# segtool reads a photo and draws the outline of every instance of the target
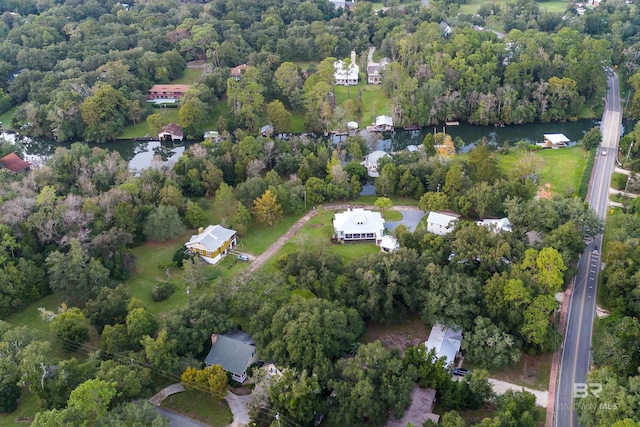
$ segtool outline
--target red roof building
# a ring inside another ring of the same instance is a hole
[[[0,159],[0,164],[5,168],[15,173],[30,169],[30,164],[19,157],[13,152],[1,158]]]
[[[148,93],[147,100],[152,102],[156,101],[169,102],[175,102],[183,96],[190,86],[182,84],[159,84],[152,86]]]
[[[183,133],[182,129],[178,124],[174,123],[170,123],[162,128],[158,136],[160,140],[167,140],[176,141],[176,140],[183,141]]]
[[[241,79],[243,71],[249,68],[248,64],[244,64],[236,67],[232,68],[230,72],[232,77],[237,81]]]

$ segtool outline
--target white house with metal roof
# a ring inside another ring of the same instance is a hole
[[[443,213],[431,211],[427,218],[427,231],[436,234],[440,235],[444,235],[452,232],[459,215],[452,213]]]
[[[231,374],[232,379],[240,383],[244,382],[247,377],[246,370],[257,360],[256,355],[255,346],[236,338],[228,337],[224,335],[212,334],[211,337],[212,347],[205,359],[206,366],[216,365],[220,365],[223,369]]]
[[[379,175],[378,164],[379,160],[385,157],[391,157],[391,155],[381,150],[377,150],[372,152],[366,156],[365,155],[364,161],[360,163],[367,168],[368,174],[371,177],[378,177]]]
[[[348,209],[344,212],[336,213],[333,221],[334,229],[334,235],[337,240],[348,242],[351,241],[370,241],[379,245],[384,235],[385,226],[385,222],[380,213],[360,208]]]
[[[462,331],[458,329],[447,328],[439,323],[433,324],[433,326],[428,339],[425,343],[426,350],[428,353],[431,349],[435,349],[436,358],[439,359],[443,357],[445,358],[445,366],[453,366],[457,353],[459,352],[462,340]]]
[[[200,255],[203,260],[210,264],[215,264],[221,260],[223,256],[227,254],[229,250],[236,246],[236,231],[225,228],[219,225],[210,225],[205,229],[199,228],[199,234],[191,236],[190,241],[184,244],[188,252]]]
[[[510,222],[509,222],[508,218],[504,218],[496,219],[484,219],[477,221],[477,225],[482,226],[496,233],[503,231],[510,232],[512,231]]]

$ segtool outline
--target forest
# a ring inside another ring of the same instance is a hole
[[[151,115],[152,130],[163,124],[146,101],[147,90],[154,84],[167,83],[183,75],[186,61],[204,59],[211,67],[180,103],[180,120],[188,138],[200,140],[208,116],[218,103],[229,103],[234,114],[218,119],[218,130],[255,129],[264,123],[273,122],[277,132],[289,132],[291,115],[304,117],[306,131],[324,131],[344,128],[347,121],[362,117],[362,91],[356,87],[340,105],[335,105],[329,94],[334,91],[333,60],[347,57],[352,50],[358,54],[363,81],[367,51],[372,45],[392,61],[384,71],[381,88],[391,108],[397,126],[437,124],[456,119],[482,125],[503,125],[545,121],[563,121],[600,115],[607,81],[602,66],[617,64],[623,78],[632,80],[638,66],[637,41],[638,18],[624,2],[609,2],[580,16],[570,6],[564,14],[544,11],[538,3],[522,0],[504,5],[485,4],[478,15],[459,15],[456,2],[434,1],[424,8],[403,4],[375,14],[370,3],[360,2],[351,10],[335,9],[329,1],[243,2],[210,1],[205,4],[182,4],[172,0],[156,0],[124,6],[112,0],[102,2],[77,0],[61,2],[48,1],[2,2],[0,28],[0,113],[16,106],[12,127],[30,135],[55,139],[104,142],[116,139],[126,125],[139,123]],[[247,78],[239,82],[228,80],[230,67],[249,63]],[[497,21],[501,21],[505,36],[472,28]],[[455,31],[443,38],[439,22],[446,19]],[[629,111],[636,116],[636,90]]]
[[[403,248],[395,254],[370,255],[348,264],[326,249],[329,243],[318,242],[277,260],[277,271],[210,280],[203,264],[177,253],[174,261],[157,259],[159,268],[183,268],[189,285],[202,293],[185,306],[166,314],[160,322],[127,288],[127,278],[137,265],[130,248],[145,242],[161,241],[183,235],[187,227],[202,226],[208,204],[222,212],[223,224],[245,233],[252,224],[279,221],[283,214],[303,213],[303,192],[311,204],[354,199],[362,185],[362,166],[352,161],[343,166],[338,157],[361,156],[367,145],[360,137],[351,137],[347,146],[330,152],[323,140],[277,140],[247,136],[237,143],[193,145],[174,167],[151,167],[134,176],[117,153],[80,144],[58,149],[46,165],[21,176],[3,170],[1,211],[3,220],[2,309],[3,318],[53,291],[62,305],[49,313],[51,332],[68,354],[83,347],[94,327],[100,337],[99,349],[83,362],[50,352],[50,339],[11,322],[3,322],[2,348],[6,351],[4,410],[13,410],[23,385],[38,397],[43,411],[35,417],[34,426],[69,421],[88,415],[77,408],[70,394],[85,381],[110,396],[103,409],[116,418],[130,408],[123,403],[149,394],[159,386],[202,364],[209,335],[243,326],[255,339],[261,356],[286,370],[281,381],[264,385],[265,392],[254,413],[256,423],[268,425],[273,410],[304,426],[313,422],[312,413],[325,413],[334,425],[382,422],[389,412],[401,416],[414,383],[437,388],[443,406],[450,410],[479,407],[491,394],[486,371],[479,369],[462,382],[452,382],[440,362],[410,352],[403,356],[379,344],[358,345],[366,321],[390,323],[417,312],[425,323],[455,325],[468,331],[464,346],[466,359],[491,370],[517,362],[523,349],[532,353],[552,351],[560,344],[553,295],[564,287],[584,246],[584,236],[602,232],[602,222],[575,197],[534,200],[535,186],[520,175],[504,175],[497,166],[496,153],[485,146],[477,147],[467,158],[451,161],[424,151],[395,157],[384,165],[375,186],[388,194],[413,198],[425,210],[459,208],[469,219],[481,214],[509,216],[514,233],[494,233],[471,222],[464,222],[448,237],[399,228],[395,233]],[[343,355],[387,361],[378,373],[361,372],[362,364]],[[329,390],[345,390],[366,386],[368,395],[334,398]],[[160,283],[152,292],[158,301],[172,296]],[[288,388],[286,381],[307,384],[288,395],[277,391]],[[525,231],[536,231],[539,237],[532,247],[523,241]],[[42,369],[54,365],[59,369],[47,376]],[[314,298],[291,297],[304,291]]]

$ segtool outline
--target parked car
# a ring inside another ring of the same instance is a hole
[[[454,368],[453,370],[453,374],[459,376],[466,376],[469,372],[469,370],[468,369],[460,368]]]
[[[243,261],[249,261],[249,256],[242,254],[241,254],[237,256],[237,259]]]

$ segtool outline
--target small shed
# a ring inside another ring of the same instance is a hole
[[[22,159],[17,155],[13,151],[0,159],[0,164],[5,168],[12,172],[16,173],[28,170],[30,168],[30,164]]]
[[[399,249],[399,244],[396,238],[392,236],[388,235],[384,235],[380,241],[379,247],[381,248],[381,252],[391,253]]]
[[[178,124],[174,123],[170,123],[162,128],[158,136],[160,140],[178,141],[182,141],[184,137],[182,129]]]
[[[563,134],[544,134],[544,141],[543,145],[547,148],[562,148],[566,147],[572,141]]]
[[[354,121],[351,121],[347,123],[347,128],[350,130],[357,130],[359,127],[358,123]]]

